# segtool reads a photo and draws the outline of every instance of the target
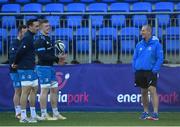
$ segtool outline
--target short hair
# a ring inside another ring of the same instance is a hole
[[[20,25],[18,28],[18,32],[19,32],[23,29],[26,29],[28,27],[25,25]]]
[[[40,19],[39,21],[39,25],[42,25],[43,23],[47,23],[50,22],[46,19]]]
[[[27,27],[32,26],[34,22],[38,22],[38,19],[29,19],[27,22]]]
[[[143,25],[144,28],[145,26],[148,32],[149,30],[152,34],[152,26],[148,24],[147,25]]]

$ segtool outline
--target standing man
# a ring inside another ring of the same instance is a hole
[[[28,30],[25,34],[22,40],[22,43],[18,51],[17,52],[15,59],[12,65],[12,68],[17,68],[18,66],[18,72],[21,82],[22,90],[21,99],[20,97],[21,111],[21,117],[20,122],[23,123],[33,122],[37,122],[37,117],[35,109],[35,103],[36,95],[38,88],[38,80],[37,75],[34,69],[35,65],[35,58],[34,41],[34,35],[38,32],[39,26],[39,21],[36,19],[30,19],[27,23]],[[28,119],[27,116],[26,112],[26,108],[28,97],[29,96],[30,109],[31,115],[31,119]]]
[[[58,83],[56,79],[55,72],[53,65],[54,62],[59,63],[61,63],[63,59],[63,57],[57,57],[55,56],[54,45],[51,41],[49,35],[50,29],[50,25],[48,21],[49,20],[41,20],[40,23],[40,35],[38,39],[36,40],[35,45],[36,51],[38,58],[38,64],[36,68],[37,73],[40,81],[41,88],[40,101],[41,113],[41,117],[45,120],[54,120],[61,119],[63,120],[67,118],[63,116],[59,113],[57,105],[58,95],[57,96],[58,90]],[[50,118],[47,112],[47,98],[49,90],[50,90],[50,98],[53,114],[53,119]]]
[[[14,105],[15,109],[15,117],[19,119],[20,119],[21,111],[20,103],[21,91],[21,85],[19,77],[17,71],[17,69],[13,69],[11,66],[11,65],[13,62],[17,51],[21,44],[21,40],[27,30],[27,27],[24,25],[22,25],[18,27],[18,35],[16,39],[14,39],[10,46],[9,51],[9,56],[10,72],[10,76],[13,83],[14,89],[15,90],[13,100]]]
[[[163,62],[163,52],[161,44],[159,42],[158,38],[154,36],[152,36],[152,30],[151,26],[147,25],[144,25],[141,30],[141,34],[143,39],[136,45],[136,48],[134,52],[133,61],[133,67],[135,74],[135,85],[141,88],[141,93],[142,97],[141,98],[144,110],[144,111],[141,115],[140,119],[146,119],[159,120],[158,111],[158,97],[156,89],[157,85],[157,76],[159,72],[161,66]],[[149,115],[148,106],[149,101],[148,98],[148,92],[149,90],[152,101],[153,107],[153,112],[151,116]]]

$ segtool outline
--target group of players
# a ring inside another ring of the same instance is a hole
[[[49,36],[48,36],[51,29],[48,20],[42,19],[43,20],[33,19],[28,20],[26,25],[19,26],[18,31],[18,35],[16,39],[12,42],[9,51],[10,74],[15,90],[14,96],[13,100],[15,108],[15,113],[16,113],[15,117],[18,118],[20,123],[35,123],[39,120],[56,120],[60,119],[65,120],[63,119],[67,119],[59,113],[57,105],[58,82],[56,81],[55,72],[54,68],[52,67],[54,62],[58,64],[62,64],[66,58],[66,54],[60,55],[55,55],[55,50],[54,45],[51,40]],[[41,116],[37,115],[35,108],[36,97],[39,83],[41,88],[40,96],[40,100]],[[50,98],[53,114],[52,118],[47,112],[47,97],[50,90]],[[30,112],[30,117],[27,117],[26,108],[29,100]],[[37,54],[38,61],[36,65],[35,58]],[[34,36],[40,31],[37,38]]]

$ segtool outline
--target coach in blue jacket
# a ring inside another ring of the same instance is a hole
[[[160,45],[158,37],[152,36],[152,30],[151,26],[147,25],[144,25],[141,30],[141,34],[143,39],[137,44],[134,53],[133,60],[132,65],[133,63],[133,69],[135,73],[135,86],[137,86],[141,88],[141,93],[142,97],[141,98],[144,110],[144,111],[141,115],[140,119],[144,119],[159,120],[158,111],[158,97],[156,89],[157,83],[157,75],[163,62],[163,52],[161,44]],[[149,104],[148,95],[148,90],[150,93],[150,97],[152,98],[153,110],[154,110],[152,114],[150,115],[148,111],[148,102]]]

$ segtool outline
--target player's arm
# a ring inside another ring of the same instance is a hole
[[[135,65],[136,60],[138,55],[137,50],[137,45],[134,51],[132,62],[133,73],[134,72],[136,72]]]
[[[163,62],[163,52],[162,45],[159,43],[158,42],[156,49],[156,60],[157,58],[155,65],[152,70],[153,73],[158,73],[158,71],[159,71],[161,66]]]
[[[20,47],[17,51],[14,61],[13,65],[14,64],[18,64],[18,63],[21,59],[26,53],[31,46],[31,38],[26,37],[22,39],[22,43]]]
[[[46,42],[44,40],[40,39],[38,39],[35,43],[35,47],[36,51],[35,49],[37,55],[38,55],[39,58],[41,58],[41,60],[46,61],[52,61],[58,63],[59,59],[59,58],[54,55],[52,55],[47,51],[46,46]]]

